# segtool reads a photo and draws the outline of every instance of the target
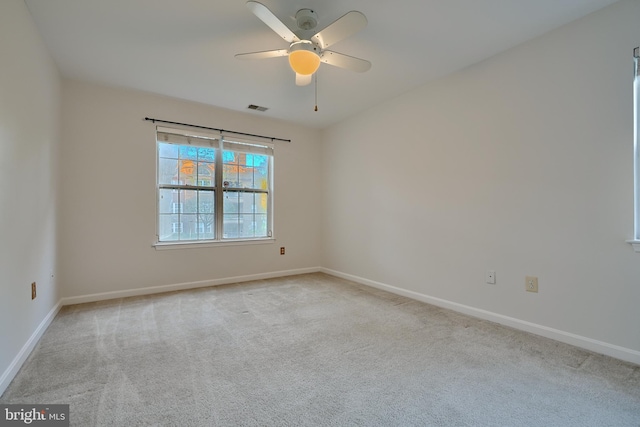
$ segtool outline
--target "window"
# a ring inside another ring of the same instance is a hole
[[[164,128],[158,127],[157,132],[157,237],[158,243],[215,242],[268,239],[272,237],[272,190],[273,148],[270,144],[241,140],[219,135]]]
[[[636,252],[640,252],[640,48],[635,48],[634,53],[634,141],[634,235],[633,239],[628,241],[633,245]]]

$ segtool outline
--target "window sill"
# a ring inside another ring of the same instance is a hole
[[[249,245],[270,244],[275,242],[275,238],[266,238],[264,239],[258,239],[236,240],[222,241],[190,242],[157,242],[152,245],[156,250],[164,250],[185,249],[202,248]]]
[[[640,240],[627,240],[627,243],[631,244],[635,252],[640,252]]]

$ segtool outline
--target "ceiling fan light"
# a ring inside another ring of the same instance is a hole
[[[320,56],[315,52],[316,48],[311,42],[300,41],[291,45],[289,56],[289,62],[291,67],[297,74],[308,75],[315,73],[320,65]]]

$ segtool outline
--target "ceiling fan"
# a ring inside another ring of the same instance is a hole
[[[327,48],[364,28],[368,24],[365,15],[357,11],[350,11],[320,31],[310,36],[317,26],[318,22],[317,14],[311,9],[300,9],[295,15],[297,30],[293,31],[279,19],[264,5],[255,1],[249,1],[245,4],[253,13],[282,38],[289,43],[289,49],[282,49],[248,53],[236,54],[235,57],[239,59],[259,59],[288,56],[291,68],[296,74],[296,84],[300,86],[308,85],[311,81],[321,62],[342,68],[358,72],[364,72],[370,69],[371,65],[369,61],[329,50]]]

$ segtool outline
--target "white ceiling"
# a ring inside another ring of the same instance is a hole
[[[301,7],[316,10],[319,20],[318,28],[323,28],[350,10],[362,11],[368,19],[368,27],[333,46],[332,50],[372,61],[372,69],[362,74],[322,64],[318,72],[318,111],[314,112],[314,86],[297,87],[286,58],[241,61],[233,57],[237,53],[288,48],[287,43],[250,12],[242,0],[25,0],[38,29],[60,70],[65,77],[142,90],[292,122],[316,128],[323,128],[430,81],[466,67],[615,2],[617,0],[402,0],[398,1],[346,0],[261,0],[270,10],[291,28],[295,28],[294,15]],[[269,107],[264,113],[248,110],[249,103]]]

